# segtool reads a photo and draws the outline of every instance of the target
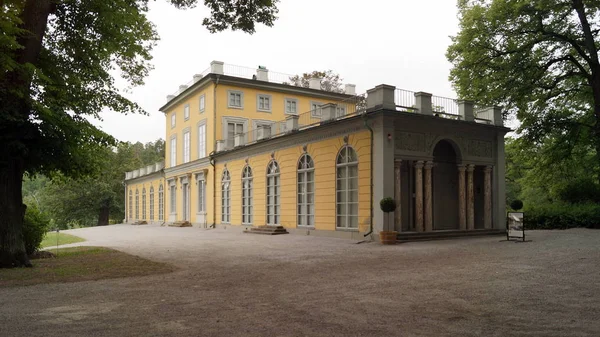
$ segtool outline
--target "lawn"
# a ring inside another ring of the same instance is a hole
[[[100,247],[74,247],[58,249],[58,257],[54,258],[32,260],[34,267],[30,268],[0,269],[0,288],[9,287],[61,282],[74,282],[146,275],[171,272],[175,269],[171,265],[155,262],[114,250]]]
[[[58,245],[62,245],[86,241],[85,239],[72,235],[64,233],[48,232],[45,236],[41,244],[41,248],[45,248],[55,246],[57,245],[57,235],[58,237]]]

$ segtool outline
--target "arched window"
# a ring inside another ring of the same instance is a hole
[[[231,212],[231,193],[230,189],[231,182],[230,175],[229,171],[225,168],[222,175],[221,184],[222,189],[221,198],[221,223],[230,223]]]
[[[300,158],[297,169],[297,226],[314,226],[314,163],[310,155],[304,153]]]
[[[271,160],[267,168],[267,186],[267,201],[266,205],[267,211],[267,217],[266,221],[268,225],[278,225],[280,221],[280,169],[278,164],[275,160]]]
[[[336,221],[337,228],[358,228],[358,158],[356,153],[352,147],[348,146],[344,146],[338,154],[336,162]]]
[[[135,200],[135,216],[136,220],[139,220],[139,190],[136,189]]]
[[[143,188],[142,193],[142,219],[146,220],[146,190],[147,189]]]
[[[159,221],[163,221],[164,219],[164,191],[162,183],[159,185],[158,200],[158,206],[159,208],[158,213]]]
[[[253,178],[252,171],[250,166],[246,165],[243,170],[242,175],[242,224],[247,225],[251,225],[253,221]]]
[[[132,218],[133,220],[133,194],[131,188],[129,191],[129,208],[128,206],[129,214],[129,220],[130,222]]]
[[[154,189],[152,185],[150,189],[149,202],[149,210],[150,212],[149,217],[150,221],[154,221]]]

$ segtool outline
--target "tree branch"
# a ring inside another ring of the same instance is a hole
[[[591,58],[595,65],[599,65],[598,56],[598,51],[596,47],[594,37],[591,30],[589,23],[585,14],[584,6],[582,0],[572,0],[573,4],[573,7],[576,11],[578,15],[584,34],[585,40],[585,44],[587,49],[590,54]]]

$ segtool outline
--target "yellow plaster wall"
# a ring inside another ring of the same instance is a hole
[[[307,152],[313,159],[315,166],[315,229],[322,230],[336,230],[336,159],[338,152],[345,144],[342,136],[307,144]],[[296,228],[297,178],[297,163],[300,157],[304,152],[301,145],[283,149],[274,149],[274,158],[280,166],[281,190],[281,225],[288,228]],[[362,131],[349,136],[348,142],[357,152],[359,159],[358,167],[359,171],[359,229],[364,232],[370,223],[370,134],[366,131]],[[216,168],[217,174],[216,207],[217,223],[221,223],[221,176],[225,165],[231,174],[231,225],[241,225],[241,178],[242,170],[246,163],[244,158],[227,162],[217,162]],[[271,153],[265,153],[246,158],[253,171],[253,187],[254,225],[264,225],[266,216],[266,172],[267,166],[271,159]]]
[[[162,177],[151,176],[147,179],[127,184],[126,211],[126,219],[130,222],[134,222],[138,220],[143,220],[150,221],[150,188],[154,186],[154,222],[159,222],[159,187],[161,183],[165,189],[164,181]],[[139,217],[136,218],[135,208],[136,202],[136,190],[139,190]],[[133,192],[132,193],[132,217],[129,217],[129,191]],[[146,214],[143,213],[143,189],[146,188]],[[164,196],[168,195],[165,190]]]

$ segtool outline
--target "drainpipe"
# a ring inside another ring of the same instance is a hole
[[[165,194],[166,188],[166,177],[165,173],[164,168],[161,170],[161,174],[163,182],[162,184],[163,186],[163,203],[162,207],[163,211],[163,221],[160,226],[162,227],[163,226],[166,224],[165,209],[166,199],[165,197],[166,193]],[[164,164],[163,167],[165,166]]]
[[[362,115],[365,127],[370,131],[370,228],[368,233],[364,234],[365,238],[373,233],[373,223],[374,219],[373,206],[373,151],[374,133],[372,128],[368,124],[367,112],[365,111]]]
[[[215,161],[213,157],[214,151],[209,154],[210,158],[210,163],[213,168],[213,222],[211,226],[209,227],[216,228],[216,172]]]
[[[219,84],[220,75],[217,76],[213,90],[213,151],[209,155],[210,159],[210,163],[213,169],[213,222],[211,226],[212,228],[216,228],[216,179],[217,175],[216,174],[216,170],[215,161],[213,157],[217,150],[216,136],[217,126],[217,87]]]

